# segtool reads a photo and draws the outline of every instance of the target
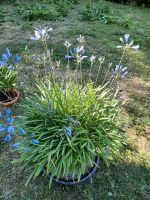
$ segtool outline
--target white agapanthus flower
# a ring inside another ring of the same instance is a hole
[[[82,52],[83,54],[84,50],[84,46],[82,45],[81,47],[77,47],[76,50],[76,52],[77,54]]]
[[[96,60],[96,56],[91,55],[93,56],[90,57],[90,62],[93,64],[95,61]]]
[[[68,49],[71,45],[71,43],[69,41],[65,41],[64,46],[66,46]]]
[[[104,63],[105,57],[101,56],[103,57],[98,58],[98,60],[102,65],[103,61]]]
[[[130,40],[129,37],[130,37],[129,34],[125,34],[123,38],[120,38],[120,41],[124,44],[122,45],[118,45],[117,48],[130,48],[136,50],[140,49],[139,48],[139,45],[137,45],[133,46],[133,40]]]
[[[37,41],[37,40],[46,41],[48,38],[49,40],[49,32],[50,32],[54,29],[47,27],[49,26],[45,26],[43,29],[40,25],[39,27],[35,29],[34,34],[35,32],[35,35],[31,37],[31,39]]]
[[[85,42],[84,36],[82,36],[81,33],[77,39],[78,42],[82,44]]]
[[[79,63],[83,60],[87,58],[88,56],[77,55],[76,57],[77,59],[78,64]]]

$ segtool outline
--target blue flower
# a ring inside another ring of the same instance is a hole
[[[39,141],[34,139],[34,140],[31,141],[31,143],[35,145],[39,145],[41,143]]]
[[[19,128],[20,133],[23,135],[25,135],[26,134],[23,128]]]
[[[13,117],[9,117],[8,119],[7,117],[7,121],[9,125],[12,125],[13,121]]]
[[[9,70],[10,68],[10,70],[14,69],[15,66],[20,62],[21,58],[19,55],[20,54],[16,54],[14,57],[13,54],[11,54],[8,48],[6,48],[6,52],[2,54],[2,60],[0,61],[0,65],[3,66],[7,66]]]
[[[11,113],[11,109],[9,108],[8,107],[5,111],[6,117],[8,117]]]
[[[2,114],[0,110],[0,118],[2,118]]]
[[[31,138],[35,137],[35,135],[33,132],[31,135],[30,133],[30,137],[33,137]]]
[[[70,59],[75,58],[73,56],[65,55],[65,58]]]
[[[79,124],[78,120],[76,118],[75,123],[75,125],[78,126]]]
[[[112,75],[118,77],[123,80],[125,79],[127,74],[128,74],[127,67],[123,67],[122,65],[116,65],[116,68],[114,69],[112,69]]]
[[[69,117],[67,117],[70,122],[72,119],[70,115],[67,116]]]
[[[17,142],[19,143],[15,143],[11,145],[13,148],[16,148],[20,146],[21,144],[21,142]]]
[[[18,55],[20,54],[16,54],[15,60],[15,64],[18,64],[20,62],[21,58],[22,57]]]
[[[8,48],[6,48],[6,53],[8,57],[13,57],[13,56],[10,52]]]
[[[8,68],[9,70],[13,70],[14,68],[14,67],[10,65]]]
[[[43,111],[44,109],[40,107],[41,108],[38,108],[39,111]]]
[[[6,54],[2,54],[2,60],[5,61],[3,62],[8,61],[8,55]]]
[[[13,133],[15,130],[13,126],[7,126],[6,129],[8,133]]]
[[[39,41],[37,40],[46,41],[48,38],[49,40],[49,32],[53,30],[54,29],[47,27],[49,26],[45,26],[42,30],[42,27],[40,26],[37,28],[36,28],[34,32],[35,32],[35,35],[32,37],[31,38],[32,40]]]
[[[6,136],[4,141],[6,142],[10,142],[11,138],[10,133]]]
[[[125,80],[128,73],[128,71],[124,71],[126,72],[122,75],[122,80]]]
[[[72,128],[70,127],[65,127],[66,131],[66,133],[70,138],[72,135]]]
[[[5,64],[5,62],[4,61],[0,61],[0,66],[4,66]]]

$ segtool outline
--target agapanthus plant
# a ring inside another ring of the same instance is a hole
[[[122,66],[122,62],[125,51],[125,49],[118,65],[113,70],[113,64],[110,63],[102,85],[97,86],[97,81],[99,77],[101,66],[104,61],[104,57],[97,58],[94,54],[88,57],[84,54],[85,50],[84,45],[85,39],[81,34],[77,40],[79,42],[75,50],[70,54],[72,44],[68,40],[64,44],[67,49],[66,57],[68,60],[67,68],[64,72],[68,79],[63,78],[58,74],[51,72],[50,81],[46,78],[41,81],[37,79],[35,92],[23,102],[24,113],[20,116],[19,127],[20,123],[23,129],[19,129],[22,134],[23,139],[20,143],[20,139],[12,146],[21,152],[20,158],[18,161],[22,163],[26,169],[30,169],[32,172],[28,180],[36,177],[44,171],[44,174],[54,176],[58,179],[62,177],[67,179],[71,176],[73,180],[80,180],[81,176],[87,171],[87,166],[95,166],[95,157],[100,156],[107,164],[110,158],[121,155],[121,150],[124,144],[126,144],[126,137],[121,127],[120,116],[120,112],[122,104],[117,98],[115,89],[110,88],[110,86],[116,85],[116,81],[126,78],[127,72],[127,68]],[[82,82],[82,62],[86,57],[91,63],[88,82]],[[91,75],[93,67],[97,60],[99,61],[99,66],[96,79],[96,83],[91,81]],[[70,58],[75,58],[73,59],[76,63],[76,67],[73,78],[70,75]],[[46,38],[41,40],[42,37],[37,37],[44,43],[45,51],[48,51],[46,41],[48,38],[47,31]],[[26,152],[21,150],[26,147],[26,144],[29,148]],[[32,141],[32,135],[34,138],[34,145]],[[59,68],[61,63],[57,61]]]
[[[11,110],[12,109],[9,108],[5,109],[4,113],[3,114],[0,110],[0,135],[1,141],[6,142],[10,142],[11,140],[11,138],[14,133],[15,129],[13,125],[13,117],[11,115]]]
[[[17,81],[17,67],[21,59],[21,56],[20,58],[19,54],[14,55],[10,52],[8,48],[6,48],[6,52],[2,54],[2,58],[0,62],[0,100],[1,102],[5,101],[9,101],[13,99],[12,94],[12,93]]]
[[[83,87],[72,83],[67,83],[66,86],[58,84],[53,85],[50,81],[45,84],[39,84],[37,90],[37,94],[31,96],[23,103],[24,113],[20,118],[19,126],[21,123],[26,132],[23,136],[24,140],[30,141],[30,143],[20,143],[20,139],[13,146],[20,151],[21,155],[20,159],[18,161],[22,163],[26,170],[29,166],[32,171],[32,175],[30,176],[28,181],[32,178],[37,176],[43,172],[45,168],[45,174],[54,176],[58,178],[64,177],[67,178],[71,173],[71,178],[80,180],[81,175],[85,173],[87,165],[92,167],[95,163],[94,157],[98,155],[104,159],[107,163],[108,157],[119,155],[121,146],[126,143],[125,137],[124,133],[120,131],[119,119],[118,119],[121,103],[111,95],[107,88],[100,86],[95,88],[93,84],[89,83]],[[31,133],[34,133],[34,139],[40,142],[36,145],[31,145]],[[28,151],[22,151],[27,144],[29,148]]]

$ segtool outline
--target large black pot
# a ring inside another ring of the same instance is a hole
[[[92,178],[92,176],[96,171],[98,167],[98,166],[100,163],[100,158],[96,156],[95,159],[95,165],[88,170],[88,172],[81,176],[81,178],[78,182],[77,178],[76,180],[70,179],[69,178],[67,179],[62,178],[58,179],[58,178],[51,175],[50,174],[50,179],[51,179],[57,182],[58,183],[65,185],[76,185],[85,181]]]

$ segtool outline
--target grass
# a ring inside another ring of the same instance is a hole
[[[0,146],[0,199],[15,200],[32,200],[36,199],[51,200],[60,199],[73,200],[77,199],[88,200],[105,200],[109,199],[118,200],[148,200],[150,197],[150,141],[150,113],[150,94],[150,61],[149,63],[150,53],[149,49],[150,43],[150,26],[149,22],[150,14],[150,9],[134,7],[130,6],[117,4],[109,2],[104,2],[112,11],[114,15],[120,18],[133,20],[130,27],[123,26],[117,23],[113,24],[104,24],[99,21],[89,22],[80,20],[80,11],[86,6],[84,2],[75,6],[68,16],[56,21],[45,21],[38,19],[35,21],[27,21],[20,17],[16,14],[14,5],[10,3],[6,3],[0,4],[0,10],[3,11],[0,17],[0,32],[1,36],[0,45],[0,54],[4,51],[5,47],[9,47],[11,51],[15,53],[19,52],[23,54],[26,44],[28,44],[31,50],[31,54],[36,50],[41,51],[40,46],[29,40],[33,32],[33,27],[39,24],[47,24],[52,26],[54,30],[51,35],[49,46],[54,48],[58,52],[54,55],[57,59],[62,58],[65,54],[63,46],[64,40],[68,39],[72,42],[72,38],[76,38],[79,34],[83,34],[86,38],[87,54],[105,55],[106,59],[103,69],[103,73],[108,62],[113,62],[113,65],[117,64],[120,52],[115,48],[119,43],[118,38],[128,32],[133,37],[135,44],[139,43],[141,50],[137,53],[128,52],[128,56],[132,55],[132,59],[129,57],[124,60],[123,65],[128,66],[130,74],[127,81],[122,86],[123,90],[120,97],[127,99],[128,103],[125,107],[125,112],[123,118],[126,120],[125,127],[131,141],[132,148],[127,153],[122,161],[113,161],[108,169],[102,164],[96,175],[93,179],[93,183],[88,182],[74,187],[66,187],[54,183],[51,190],[48,189],[48,180],[41,176],[34,181],[26,188],[24,185],[27,172],[22,172],[20,166],[16,166],[12,164],[12,159],[16,156],[10,150],[9,146]],[[21,71],[25,74],[31,74],[32,66],[28,66]],[[88,62],[84,66],[84,70],[88,73]],[[15,113],[19,112],[16,105],[14,109]]]

